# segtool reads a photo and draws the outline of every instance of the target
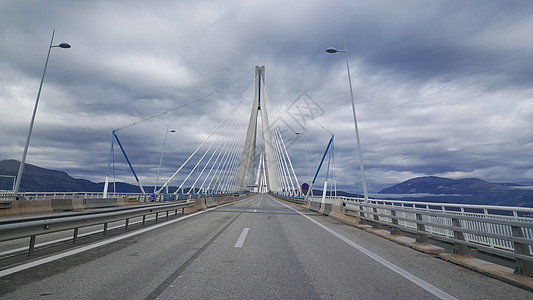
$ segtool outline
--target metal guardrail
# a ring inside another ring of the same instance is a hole
[[[514,259],[516,264],[515,273],[533,277],[533,208],[470,205],[386,200],[373,199],[366,201],[360,198],[337,197],[345,214],[352,215],[357,211],[358,217],[372,224],[378,228],[383,224],[393,228],[392,234],[401,234],[401,231],[411,232],[417,235],[417,242],[427,243],[429,237],[454,243],[454,253],[460,255],[469,255],[469,247],[475,248],[490,253]]]
[[[30,242],[28,255],[32,254],[34,249],[36,236],[49,233],[74,229],[72,242],[75,243],[78,237],[78,228],[95,225],[104,224],[103,236],[106,236],[108,223],[124,220],[126,220],[125,229],[128,228],[130,218],[139,217],[143,216],[142,223],[144,226],[147,215],[156,214],[155,222],[157,222],[160,213],[166,213],[167,219],[170,211],[174,211],[175,217],[180,209],[182,214],[185,207],[195,206],[195,202],[189,202],[185,203],[181,203],[176,203],[145,207],[111,211],[100,213],[92,213],[71,215],[64,217],[49,216],[32,218],[30,221],[14,220],[10,220],[0,221],[0,242],[26,237],[30,237]]]
[[[88,199],[103,198],[103,193],[97,192],[24,192],[18,194],[23,197],[27,200],[38,200],[61,199]],[[136,198],[144,195],[140,193],[109,193],[107,198]],[[1,196],[7,199],[8,198],[13,198],[12,193],[5,193]]]
[[[154,195],[149,193],[145,194],[139,193],[108,193],[106,198],[134,198],[138,199],[139,203],[169,201],[175,201],[191,199],[201,197],[206,197],[206,194],[196,193],[198,194],[184,194],[180,195],[166,194],[162,194]],[[103,193],[99,192],[24,192],[18,194],[26,200],[39,200],[62,199],[94,199],[103,198]],[[13,191],[0,191],[0,200],[14,200]],[[230,195],[234,193],[217,193],[219,194],[210,193],[208,197],[218,197]]]

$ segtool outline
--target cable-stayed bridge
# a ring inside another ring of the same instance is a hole
[[[312,182],[303,184],[298,181],[280,128],[269,120],[264,67],[255,67],[255,80],[233,109],[186,159],[178,164],[175,172],[149,191],[145,189],[118,136],[119,130],[113,130],[108,171],[104,191],[97,194],[20,194],[18,200],[10,200],[6,194],[0,224],[0,299],[52,298],[57,299],[207,299],[213,298],[236,299],[356,299],[360,298],[425,299],[530,299],[533,294],[533,230],[532,209],[525,208],[397,201],[339,197],[326,193],[331,172],[334,140],[333,134],[327,145]],[[118,194],[110,177],[115,146],[119,148],[142,194]],[[311,192],[319,172],[326,173],[323,194],[314,196]]]
[[[153,198],[173,199],[177,196],[186,198],[197,194],[206,195],[236,193],[247,191],[258,192],[268,191],[290,195],[301,195],[302,192],[291,161],[278,124],[270,124],[267,111],[268,101],[265,85],[265,66],[255,68],[255,79],[248,89],[231,110],[204,140],[161,186],[157,186],[158,180],[152,194]],[[118,129],[112,132],[113,137],[111,145],[108,171],[102,196],[106,199],[110,191],[109,183],[112,166],[115,143],[117,144],[133,175],[142,193],[147,193],[135,171],[134,166],[128,157],[126,150],[118,138]],[[178,188],[169,195],[168,187],[176,181]],[[261,144],[258,148],[258,130]]]

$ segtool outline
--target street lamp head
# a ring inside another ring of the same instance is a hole
[[[339,52],[343,53],[347,53],[346,49],[342,50],[336,49],[332,47],[328,48],[325,51],[328,53],[335,53]]]
[[[58,45],[58,47],[67,49],[72,47],[67,43],[62,43]]]
[[[169,132],[173,133],[177,131],[175,130],[170,130]]]

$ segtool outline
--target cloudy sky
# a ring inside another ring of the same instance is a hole
[[[335,135],[336,178],[341,190],[362,192],[344,54],[327,54],[324,50],[332,46],[341,49],[347,44],[369,191],[373,192],[414,177],[432,175],[453,178],[477,177],[491,182],[511,182],[533,186],[533,13],[531,1],[260,1],[49,1],[3,0],[0,5],[0,159],[20,160],[52,33],[55,28],[54,44],[69,42],[71,49],[52,49],[26,163],[68,172],[72,176],[102,182],[106,174],[112,130],[120,127],[119,135],[143,183],[153,185],[167,125],[178,132],[169,134],[161,176],[168,177],[234,106],[252,82],[256,65],[265,65],[271,117],[287,125],[284,136],[301,182],[308,179],[307,157],[313,174],[332,131]],[[131,182],[135,181],[117,154],[117,179]],[[158,114],[155,118],[137,122]]]

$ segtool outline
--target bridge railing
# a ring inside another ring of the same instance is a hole
[[[454,254],[463,255],[470,255],[470,248],[472,248],[512,259],[516,261],[515,273],[529,276],[533,276],[533,208],[518,207],[488,206],[461,204],[372,199],[366,201],[362,198],[334,197],[325,197],[324,202],[340,206],[344,214],[359,217],[363,224],[369,224],[376,228],[386,225],[392,228],[392,234],[401,234],[402,231],[416,234],[418,243],[429,243],[428,237],[452,243],[454,247]],[[321,202],[323,197],[314,197],[311,201]]]
[[[200,193],[194,194],[184,194],[180,195],[162,194],[155,195],[150,193],[145,194],[139,193],[108,193],[107,198],[123,198],[138,199],[138,202],[142,203],[149,202],[156,202],[192,199],[200,197],[220,197],[227,196],[234,193],[209,193],[209,195]],[[99,192],[24,192],[18,194],[27,200],[39,200],[62,199],[98,199],[103,198],[103,193]],[[13,195],[12,191],[0,191],[0,200],[13,200]]]
[[[378,228],[382,225],[387,225],[393,228],[392,234],[398,234],[402,231],[410,232],[416,234],[418,242],[428,242],[428,236],[453,243],[455,247],[454,254],[469,255],[469,246],[487,252],[515,259],[517,263],[516,272],[522,274],[533,275],[533,208],[494,206],[487,206],[460,204],[420,202],[371,199],[367,201],[361,198],[335,197],[328,197],[329,202],[338,203],[342,208],[345,214],[351,215],[355,212],[358,217]]]
[[[18,194],[22,196],[27,200],[38,200],[61,199],[94,199],[103,197],[103,193],[99,192],[25,192]],[[114,198],[129,198],[138,197],[144,194],[138,193],[109,193],[107,197]]]

